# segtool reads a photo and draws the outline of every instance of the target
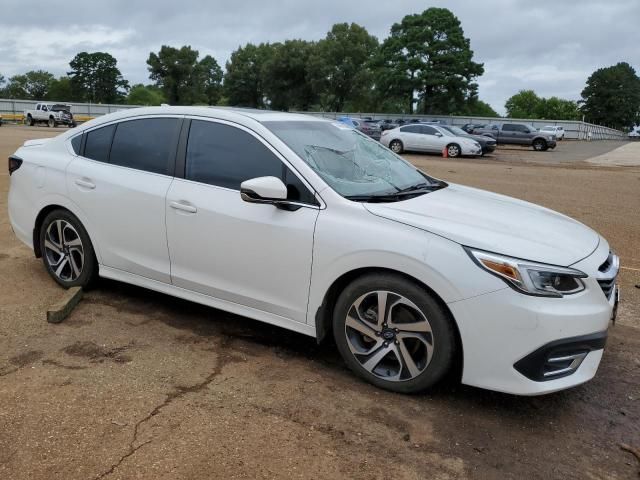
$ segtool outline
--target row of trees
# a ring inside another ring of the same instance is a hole
[[[505,108],[508,116],[514,118],[529,118],[578,120],[584,117],[590,122],[623,129],[640,123],[640,78],[628,63],[622,62],[616,65],[596,70],[587,80],[586,85],[581,94],[582,99],[576,102],[555,97],[546,98],[540,97],[532,90],[522,90],[508,99]]]
[[[540,97],[532,90],[521,90],[506,101],[505,108],[508,117],[527,119],[548,119],[579,120],[582,116],[577,102],[558,98],[554,96],[549,98]]]
[[[225,65],[225,74],[212,56],[200,57],[198,51],[186,46],[179,48],[164,46],[157,52],[150,53],[147,64],[152,85],[130,85],[122,76],[114,57],[105,52],[79,53],[70,63],[70,71],[60,79],[42,70],[15,76],[0,84],[1,97],[111,103],[157,104],[163,102],[174,104],[222,104],[282,110],[342,110],[440,114],[496,115],[489,105],[478,100],[476,79],[484,72],[483,65],[474,61],[469,39],[465,37],[459,19],[446,8],[429,8],[420,14],[408,15],[392,26],[390,36],[381,43],[362,26],[352,23],[335,24],[321,41],[289,40],[277,43],[247,44],[234,51]]]

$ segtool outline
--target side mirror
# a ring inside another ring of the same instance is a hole
[[[240,195],[243,200],[250,203],[273,204],[277,204],[280,202],[285,202],[287,198],[287,189],[284,183],[279,178],[270,176],[260,177],[247,180],[241,183]]]
[[[434,134],[436,135],[435,136],[439,137],[443,137],[443,134],[439,132],[438,132]]]

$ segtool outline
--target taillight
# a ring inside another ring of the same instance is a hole
[[[24,161],[20,158],[12,155],[8,159],[8,170],[10,176],[13,172],[14,172],[19,169],[23,162]]]

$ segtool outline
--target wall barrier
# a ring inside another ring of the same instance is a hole
[[[479,124],[496,122],[525,123],[540,128],[549,125],[560,126],[564,127],[566,139],[585,140],[589,139],[596,140],[625,140],[629,138],[623,131],[579,121],[501,118],[461,116],[437,116],[367,113],[332,112],[295,112],[308,114],[324,118],[335,119],[341,116],[351,116],[356,118],[389,119],[404,119],[437,120],[446,124],[460,126],[469,123]],[[50,103],[60,103],[71,105],[71,111],[78,122],[82,122],[103,115],[121,110],[140,107],[133,105],[80,103],[72,102],[46,102]],[[0,99],[0,113],[5,121],[24,122],[24,110],[34,109],[37,102],[29,100]]]

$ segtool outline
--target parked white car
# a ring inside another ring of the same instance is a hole
[[[65,125],[71,127],[75,127],[76,123],[71,112],[71,106],[63,104],[45,103],[38,103],[35,108],[24,112],[25,123],[30,126],[33,126],[38,123],[46,123],[48,127],[53,128],[57,127],[59,125]]]
[[[565,131],[563,126],[545,126],[539,130],[540,132],[549,133],[556,136],[556,140],[560,141],[564,139],[565,135]]]
[[[29,140],[10,157],[9,217],[14,233],[41,258],[50,276],[63,287],[86,286],[99,276],[119,280],[256,319],[323,340],[331,333],[347,365],[359,376],[380,387],[399,392],[416,392],[434,385],[454,364],[462,365],[462,383],[526,396],[547,393],[584,383],[594,376],[602,357],[609,321],[615,314],[618,295],[616,280],[619,263],[605,239],[589,228],[561,214],[519,200],[439,180],[424,173],[372,139],[343,124],[295,114],[200,107],[154,107],[124,111],[100,117],[52,139]]]
[[[397,154],[408,151],[438,153],[442,152],[446,147],[448,157],[458,157],[462,155],[474,156],[482,154],[482,148],[478,142],[470,138],[456,136],[452,133],[435,125],[429,125],[416,123],[406,125],[390,130],[383,130],[380,142]]]

